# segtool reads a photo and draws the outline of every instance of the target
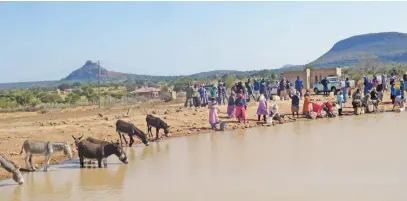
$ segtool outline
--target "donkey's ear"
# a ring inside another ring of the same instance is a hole
[[[75,141],[77,139],[72,135],[72,137]]]
[[[171,125],[167,125],[168,129],[170,126]]]
[[[83,135],[77,139],[79,139],[79,140],[83,138],[84,135]]]

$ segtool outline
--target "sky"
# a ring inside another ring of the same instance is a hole
[[[0,2],[0,83],[11,82],[58,80],[65,77],[74,70],[81,67],[87,60],[100,61],[102,66],[112,71],[138,74],[161,75],[184,75],[213,70],[253,70],[278,68],[286,64],[305,64],[313,61],[326,52],[338,41],[359,34],[394,31],[407,33],[406,21],[407,17],[407,2]]]

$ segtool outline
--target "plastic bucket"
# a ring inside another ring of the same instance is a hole
[[[226,127],[226,123],[224,122],[220,122],[220,131],[224,131]]]

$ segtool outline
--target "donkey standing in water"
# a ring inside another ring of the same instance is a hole
[[[153,137],[152,130],[151,132],[152,127],[155,127],[156,129],[156,140],[160,139],[159,138],[159,131],[162,127],[164,130],[165,136],[170,136],[169,133],[169,125],[159,118],[149,114],[149,115],[146,116],[147,127],[148,127],[149,138],[152,137]]]
[[[120,143],[122,146],[122,137],[123,137],[126,144],[128,144],[124,134],[121,133],[126,133],[130,138],[130,142],[129,147],[131,147],[134,142],[133,136],[137,136],[146,146],[149,146],[149,143],[147,139],[147,135],[133,124],[129,122],[124,121],[119,119],[116,123],[116,131],[118,132],[120,139]]]
[[[0,167],[2,167],[7,171],[12,174],[12,179],[20,185],[24,183],[24,180],[20,171],[13,163],[6,158],[4,156],[0,155]]]
[[[105,167],[107,167],[107,161],[106,159],[110,156],[114,154],[115,155],[119,158],[119,160],[126,164],[128,163],[127,157],[120,144],[116,143],[107,143],[103,142],[102,144],[98,144],[90,142],[86,140],[83,140],[78,143],[78,152],[80,163],[80,165],[83,169],[84,165],[84,159],[96,159],[98,162],[98,167],[100,168],[102,167],[102,163],[103,161]]]
[[[34,167],[32,163],[32,156],[35,155],[44,155],[45,157],[45,165],[44,169],[45,173],[48,170],[49,164],[51,157],[54,153],[54,152],[58,152],[63,151],[65,155],[67,155],[69,159],[72,159],[72,152],[70,147],[68,143],[66,141],[65,143],[61,142],[49,142],[51,141],[46,142],[34,140],[26,140],[23,144],[21,150],[20,155],[22,154],[24,149],[26,154],[25,159],[27,169],[29,169],[28,161],[30,163],[31,169],[35,171],[36,170]]]

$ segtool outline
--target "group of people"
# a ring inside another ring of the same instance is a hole
[[[263,79],[251,81],[249,78],[246,82],[238,82],[231,87],[229,96],[226,95],[226,85],[220,82],[218,86],[213,86],[209,87],[210,92],[208,94],[204,85],[199,87],[190,85],[192,89],[190,94],[187,93],[186,107],[190,100],[190,107],[194,106],[198,107],[202,104],[208,105],[209,111],[209,122],[214,129],[220,123],[218,113],[217,105],[228,103],[227,114],[230,118],[235,118],[240,122],[247,123],[247,103],[253,100],[258,102],[257,115],[257,120],[266,122],[270,119],[281,120],[278,111],[278,105],[274,103],[270,107],[267,102],[273,94],[279,95],[281,99],[291,99],[291,112],[293,116],[298,118],[300,113],[300,100],[304,99],[302,109],[302,113],[306,118],[329,117],[343,116],[343,106],[351,97],[352,105],[356,114],[360,114],[362,111],[371,112],[377,110],[378,104],[383,101],[383,93],[388,90],[387,78],[384,73],[379,80],[376,75],[370,81],[365,75],[363,83],[356,83],[356,89],[353,93],[348,77],[342,86],[337,90],[336,101],[330,100],[323,103],[311,101],[309,88],[303,95],[304,86],[301,79],[297,76],[294,87],[292,87],[290,81],[283,77],[279,80],[273,88],[269,83]],[[407,71],[402,79],[397,79],[395,75],[391,74],[390,83],[391,98],[393,105],[393,109],[398,105],[403,111],[405,102],[404,93],[406,91]],[[324,87],[324,91],[330,81],[324,78]],[[276,89],[276,93],[271,91]]]

